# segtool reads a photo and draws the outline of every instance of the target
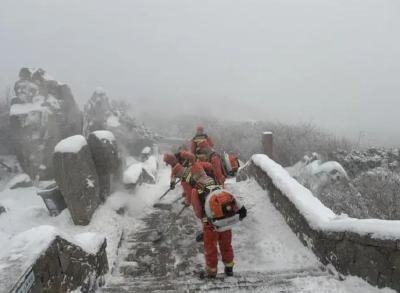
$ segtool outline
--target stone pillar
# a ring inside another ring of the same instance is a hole
[[[263,153],[267,155],[268,157],[273,158],[273,133],[271,132],[264,132],[262,135],[262,147]]]

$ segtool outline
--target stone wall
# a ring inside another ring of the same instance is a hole
[[[251,161],[238,173],[237,181],[242,181],[251,177],[255,179],[263,189],[268,190],[268,194],[273,204],[281,213],[292,230],[304,244],[313,250],[313,251],[324,264],[331,264],[341,273],[345,275],[353,275],[361,277],[373,285],[381,287],[390,287],[400,292],[400,239],[381,239],[373,238],[371,234],[361,235],[353,232],[333,231],[324,231],[315,229],[289,198],[272,180],[270,175]]]
[[[28,287],[28,292],[35,293],[66,293],[81,287],[81,292],[92,292],[99,283],[101,285],[102,276],[108,271],[108,263],[106,251],[106,242],[105,240],[96,254],[89,254],[79,247],[57,236],[47,249],[25,273],[19,279],[15,284],[9,293],[19,292],[22,286]],[[30,277],[34,282],[27,282]]]

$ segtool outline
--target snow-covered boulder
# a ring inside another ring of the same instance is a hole
[[[90,133],[88,138],[88,142],[99,178],[100,190],[100,198],[104,201],[110,195],[111,191],[111,177],[113,174],[116,175],[120,166],[121,162],[117,145],[116,140],[112,132],[105,130],[98,130]]]
[[[82,115],[76,104],[74,98],[68,85],[59,82],[48,76],[44,70],[40,69],[34,69],[22,68],[19,75],[20,79],[16,82],[14,87],[16,96],[11,100],[10,115],[10,126],[16,153],[19,161],[22,168],[32,179],[38,176],[44,180],[53,178],[51,155],[56,144],[63,138],[76,134],[80,134],[82,129]]]
[[[127,189],[132,189],[136,187],[136,185],[143,183],[155,184],[157,175],[157,161],[154,156],[150,156],[148,160],[144,162],[133,163],[124,171],[123,178],[123,183]]]
[[[94,233],[84,233],[71,236],[52,226],[43,225],[35,227],[15,235],[6,240],[2,245],[2,253],[0,253],[0,292],[78,292],[94,292],[97,279],[104,275],[108,270],[108,262],[106,250],[107,243],[104,236]]]
[[[88,138],[88,142],[98,174],[110,174],[114,172],[118,169],[119,165],[119,155],[117,143],[115,137],[111,131],[103,130],[99,130],[93,132],[89,134]]]
[[[61,141],[56,145],[53,158],[55,179],[65,200],[73,220],[76,225],[88,225],[93,214],[100,204],[99,189],[99,180],[89,147],[85,138],[80,135],[75,135]]]
[[[33,186],[33,184],[28,174],[18,174],[9,181],[7,185],[7,189],[11,189],[24,188]]]
[[[302,184],[312,190],[316,190],[322,186],[328,185],[338,181],[348,181],[348,177],[347,173],[343,167],[337,162],[333,161],[323,162],[318,154],[314,153],[311,157],[305,155],[304,158],[293,166],[286,168],[290,175],[296,179]]]

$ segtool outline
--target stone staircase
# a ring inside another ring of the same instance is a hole
[[[258,290],[265,291],[267,287],[269,292],[296,292],[300,289],[294,283],[301,279],[314,278],[332,278],[328,273],[319,268],[307,268],[275,272],[256,272],[248,271],[236,272],[234,277],[226,277],[220,273],[215,280],[202,280],[198,279],[198,273],[203,267],[202,243],[195,243],[195,235],[199,232],[201,227],[196,222],[191,210],[187,208],[173,226],[169,233],[158,242],[154,242],[160,231],[165,231],[178,212],[181,208],[180,203],[173,204],[162,204],[143,220],[144,224],[141,230],[131,234],[127,233],[122,245],[118,262],[112,277],[100,291],[104,293],[147,292],[180,292],[231,291],[250,291]]]
[[[299,271],[263,272],[253,272],[249,271],[237,272],[234,277],[224,277],[221,273],[215,280],[201,280],[192,275],[177,277],[179,278],[161,277],[143,277],[131,278],[133,277],[123,278],[102,290],[102,292],[116,293],[139,292],[211,292],[221,291],[240,292],[252,291],[269,292],[299,292],[299,281],[303,280],[305,284],[311,278],[333,278],[326,273],[320,270],[302,270]]]

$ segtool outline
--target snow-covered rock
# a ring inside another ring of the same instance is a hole
[[[130,189],[135,188],[137,184],[146,183],[155,184],[157,176],[157,160],[155,156],[150,156],[149,159],[144,162],[133,163],[124,171],[123,178],[123,182],[126,188]]]
[[[314,191],[324,186],[332,184],[338,181],[343,181],[347,182],[349,179],[347,173],[343,167],[337,162],[333,161],[323,162],[318,154],[314,153],[311,157],[306,156],[300,161],[294,165],[286,168],[290,175],[300,182],[300,183]]]
[[[5,242],[3,249],[7,254],[0,253],[0,274],[1,281],[0,288],[0,292],[13,292],[12,288],[15,286],[20,289],[15,292],[21,292],[19,280],[24,278],[31,268],[35,278],[42,281],[35,284],[34,290],[50,292],[68,292],[84,285],[91,273],[97,277],[106,273],[108,269],[107,257],[105,250],[106,244],[104,236],[96,233],[86,233],[78,234],[73,237],[59,231],[56,227],[48,225],[41,225],[22,232],[12,237]]]
[[[98,130],[100,131],[95,131],[89,134],[88,141],[92,156],[96,167],[97,173],[99,177],[100,191],[100,197],[103,201],[110,195],[111,191],[111,177],[117,177],[119,169],[121,168],[121,160],[116,140],[112,132],[104,130]],[[117,180],[120,178],[112,178]]]
[[[126,156],[130,155],[139,156],[142,150],[145,146],[152,145],[154,141],[154,135],[145,127],[137,123],[130,115],[128,111],[128,104],[121,102],[111,101],[108,97],[106,92],[102,89],[101,90],[97,89],[85,106],[84,111],[85,122],[84,127],[84,131],[85,135],[98,130],[109,130],[114,134],[119,146]]]
[[[67,150],[67,152],[55,152],[53,156],[55,179],[58,185],[67,205],[73,220],[76,225],[88,225],[94,212],[100,204],[99,187],[99,179],[89,146],[82,143],[82,138],[77,139],[78,146],[75,148],[70,146],[71,140],[65,141],[66,149],[60,148],[63,150]],[[71,141],[74,142],[75,138]],[[79,150],[75,152],[78,148]]]
[[[80,152],[83,147],[87,145],[87,142],[85,138],[81,135],[75,135],[70,137],[69,137],[62,140],[55,146],[54,151],[56,153],[76,153]]]
[[[98,174],[110,174],[114,172],[118,169],[119,165],[119,153],[117,144],[114,136],[112,132],[103,130],[101,131],[95,131],[89,134],[88,139],[89,145]]]
[[[9,189],[13,189],[29,187],[33,186],[33,184],[28,174],[19,174],[14,177],[8,182],[7,187]]]
[[[22,68],[19,75],[20,79],[15,84],[15,89],[16,97],[12,99],[10,111],[10,124],[16,153],[22,169],[32,178],[39,177],[44,180],[53,178],[51,155],[56,144],[62,139],[72,135],[81,133],[82,125],[82,115],[77,106],[70,89],[66,84],[57,81],[48,76],[44,70],[40,69],[36,69]]]
[[[135,185],[137,184],[142,173],[143,166],[142,163],[138,162],[140,163],[134,163],[130,165],[123,175],[123,183],[126,185]]]

